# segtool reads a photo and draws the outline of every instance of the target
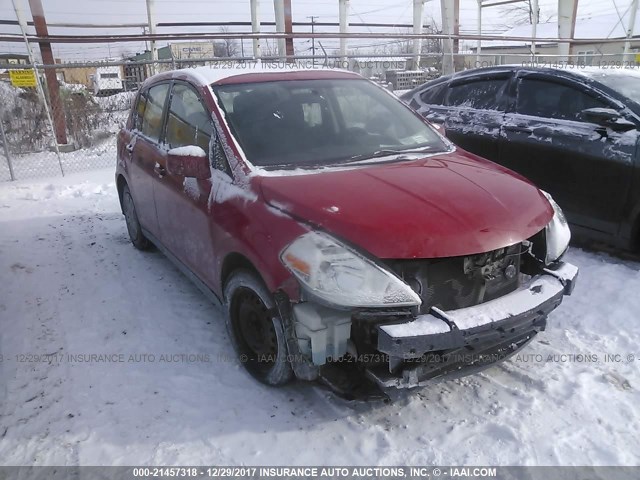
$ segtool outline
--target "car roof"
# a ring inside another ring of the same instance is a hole
[[[193,67],[165,72],[150,77],[145,83],[155,83],[159,81],[175,79],[187,80],[199,86],[241,83],[254,83],[267,81],[290,80],[334,79],[347,78],[362,78],[359,74],[345,70],[319,67],[307,68],[298,68],[293,63],[291,67],[270,66],[270,64],[255,64],[248,63],[247,66],[227,67],[223,68],[214,66]]]
[[[622,75],[626,74],[636,76],[640,79],[640,69],[636,68],[601,68],[592,66],[570,65],[548,65],[540,67],[521,65],[514,64],[479,68],[466,70],[438,78],[426,83],[434,85],[442,81],[466,78],[478,75],[486,75],[521,71],[545,73],[553,76],[588,79],[595,79],[600,75]]]
[[[410,91],[403,94],[400,98],[409,98],[423,89],[447,82],[480,76],[504,73],[514,73],[520,71],[535,72],[547,74],[551,76],[569,78],[591,82],[598,81],[597,76],[598,72],[613,72],[613,70],[601,69],[596,67],[578,66],[573,66],[569,65],[565,66],[558,65],[557,67],[551,66],[538,67],[522,65],[499,65],[501,66],[485,67],[465,70],[431,80],[426,82]],[[640,78],[640,70],[622,69],[618,69],[626,72],[631,71]]]

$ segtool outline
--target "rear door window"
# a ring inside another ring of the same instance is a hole
[[[497,78],[475,80],[462,83],[456,83],[450,86],[447,101],[447,106],[469,107],[467,108],[490,110],[504,110],[504,96],[508,83],[509,77]]]
[[[164,107],[169,88],[169,84],[166,83],[153,86],[148,91],[146,95],[147,99],[142,121],[142,126],[141,130],[144,135],[157,142],[161,139]]]
[[[533,78],[524,78],[519,82],[516,112],[521,114],[553,119],[559,119],[580,121],[579,115],[582,110],[595,107],[610,108],[608,104],[571,85]]]

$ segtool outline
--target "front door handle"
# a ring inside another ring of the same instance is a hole
[[[518,133],[526,133],[530,134],[533,133],[533,129],[529,127],[520,126],[514,125],[505,125],[504,128],[507,131]]]
[[[165,176],[167,172],[166,171],[165,167],[157,163],[156,163],[154,167],[154,172],[161,178]]]

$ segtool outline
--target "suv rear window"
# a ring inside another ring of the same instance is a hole
[[[494,78],[490,79],[476,80],[463,83],[458,83],[450,86],[446,105],[453,106],[467,107],[476,109],[497,110],[503,110],[502,99],[508,83],[508,78]]]

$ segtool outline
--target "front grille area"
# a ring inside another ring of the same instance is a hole
[[[520,243],[515,245],[485,253],[461,257],[453,257],[438,259],[392,260],[384,262],[415,291],[422,299],[421,313],[426,313],[434,306],[444,310],[449,310],[473,306],[502,296],[515,290],[519,284],[521,255],[524,247]]]

